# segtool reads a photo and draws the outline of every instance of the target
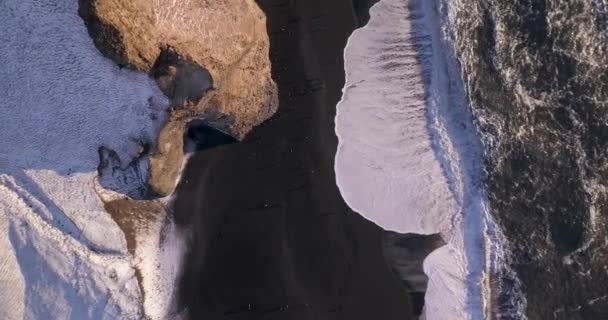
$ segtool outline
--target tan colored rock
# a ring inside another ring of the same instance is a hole
[[[183,134],[186,122],[177,120],[172,118],[162,129],[159,135],[156,153],[150,157],[150,175],[148,184],[154,193],[164,196],[170,194],[175,186],[176,180],[179,175],[183,159]]]
[[[271,67],[269,59],[269,45],[265,16],[253,0],[80,0],[80,13],[98,49],[118,64],[148,72],[156,78],[160,88],[171,100],[172,113],[170,119],[161,132],[157,145],[151,158],[151,173],[148,183],[153,193],[163,196],[173,191],[183,158],[183,134],[188,122],[195,119],[221,114],[231,121],[219,124],[219,128],[241,140],[246,133],[276,112],[278,106],[277,89],[271,78]]]
[[[105,0],[101,1],[80,0],[79,13],[85,22],[95,44],[100,51],[121,66],[127,66],[146,71],[151,68],[159,53],[158,38],[156,32],[153,5],[148,1]]]

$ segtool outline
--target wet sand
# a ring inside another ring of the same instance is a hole
[[[348,37],[360,22],[353,4],[347,0],[260,0],[259,5],[266,12],[271,40],[272,75],[279,87],[280,100],[279,113],[255,129],[240,143],[218,146],[197,153],[190,159],[177,192],[174,213],[177,224],[191,232],[190,251],[186,258],[179,290],[179,302],[187,308],[192,319],[264,319],[288,320],[293,319],[402,320],[413,319],[409,295],[391,271],[383,255],[383,231],[350,210],[343,201],[336,186],[333,165],[337,141],[334,132],[335,107],[340,97],[344,79],[342,52]]]

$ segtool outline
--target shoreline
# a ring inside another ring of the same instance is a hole
[[[351,36],[346,51],[348,76],[343,98],[338,106],[335,129],[340,141],[336,158],[336,168],[338,184],[350,206],[383,228],[403,233],[428,234],[440,233],[448,245],[434,250],[424,263],[425,274],[430,277],[425,298],[427,319],[441,319],[446,314],[451,314],[458,319],[482,319],[487,312],[488,275],[486,254],[494,247],[486,231],[491,225],[485,203],[485,195],[481,185],[483,150],[470,114],[454,56],[450,55],[450,45],[443,42],[441,26],[445,21],[436,14],[433,4],[417,1],[405,2],[384,0],[369,11],[372,18],[369,24]]]
[[[277,115],[252,130],[241,143],[221,146],[195,153],[190,157],[177,190],[173,207],[176,224],[190,233],[189,247],[179,288],[181,306],[188,309],[191,318],[210,317],[217,319],[368,319],[402,320],[413,319],[408,295],[387,264],[382,251],[384,231],[348,208],[338,192],[333,169],[333,160],[337,143],[334,133],[335,106],[339,99],[344,81],[344,71],[342,57],[347,38],[359,23],[353,16],[354,10],[350,1],[339,1],[329,4],[317,1],[259,1],[259,5],[266,14],[271,46],[273,77],[279,86],[280,104]]]

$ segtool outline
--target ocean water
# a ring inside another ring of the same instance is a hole
[[[608,3],[604,0],[483,1],[477,0],[382,0],[371,9],[368,25],[352,34],[344,54],[347,80],[336,118],[336,132],[340,140],[335,166],[338,184],[347,203],[360,214],[388,230],[402,233],[439,234],[447,244],[428,255],[423,268],[429,278],[424,315],[425,319],[605,319],[608,315],[608,273],[607,184],[608,102]]]
[[[494,314],[497,319],[519,319],[515,310],[525,307],[525,315],[530,319],[605,319],[608,315],[607,231],[606,162],[608,121],[608,43],[606,1],[555,0],[535,1],[492,1],[458,0],[445,6],[454,44],[466,78],[467,93],[485,145],[488,203],[492,215],[509,243],[505,267],[514,271],[525,300],[516,299],[508,289],[512,287],[513,277],[506,279],[500,274],[494,281],[506,290],[496,292]]]

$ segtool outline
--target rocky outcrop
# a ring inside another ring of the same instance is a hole
[[[156,146],[150,149],[150,175],[147,180],[150,195],[166,196],[172,192],[181,167],[184,154],[183,136],[188,122],[194,119],[210,119],[211,125],[241,140],[249,130],[271,116],[277,109],[277,90],[270,73],[269,48],[265,17],[253,0],[189,0],[179,1],[157,0],[79,0],[79,11],[96,46],[103,54],[121,66],[146,72],[156,79],[160,89],[169,97],[171,103],[169,120],[161,131]]]

